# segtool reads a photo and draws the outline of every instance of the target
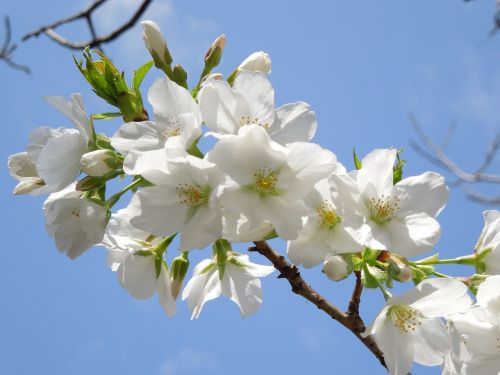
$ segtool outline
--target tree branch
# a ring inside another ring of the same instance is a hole
[[[98,47],[102,44],[108,43],[114,40],[130,28],[133,27],[151,3],[153,0],[143,0],[142,2],[130,19],[118,28],[107,34],[102,36],[98,36],[95,30],[95,27],[92,20],[92,16],[96,9],[109,0],[96,0],[88,8],[76,14],[60,20],[48,25],[43,26],[38,29],[23,36],[22,41],[25,41],[33,37],[38,37],[43,33],[57,43],[68,48],[78,50],[82,50],[88,47]],[[90,40],[83,42],[74,42],[67,39],[53,30],[62,25],[73,22],[80,19],[85,19],[87,22],[91,36]]]
[[[358,314],[356,317],[352,317],[342,312],[313,289],[310,285],[305,282],[296,266],[287,262],[285,258],[276,252],[264,241],[254,241],[255,247],[249,248],[249,251],[255,251],[267,258],[281,274],[277,278],[286,278],[292,288],[293,292],[303,297],[314,304],[317,308],[323,311],[333,319],[337,321],[352,332],[376,357],[380,362],[382,366],[386,367],[384,356],[371,336],[364,337],[362,334],[365,329],[364,323]],[[361,292],[356,291],[356,296],[359,297]]]
[[[352,319],[357,319],[361,320],[359,313],[359,307],[361,300],[361,296],[363,288],[361,277],[361,271],[356,271],[354,272],[356,280],[355,284],[349,305],[348,307],[347,316]]]
[[[500,149],[500,133],[497,133],[487,151],[481,163],[474,172],[470,173],[465,171],[461,168],[446,155],[443,148],[434,143],[422,128],[414,116],[409,114],[409,119],[423,146],[421,146],[415,142],[411,142],[412,148],[423,157],[435,165],[453,174],[457,179],[451,186],[459,186],[465,183],[487,183],[500,184],[500,175],[487,173],[486,171],[496,157],[497,153]],[[488,197],[470,189],[465,189],[468,198],[479,203],[498,204],[500,201],[500,196]],[[447,136],[447,140],[451,139],[454,128],[450,128]]]
[[[0,60],[2,60],[8,65],[13,68],[24,72],[28,74],[30,73],[30,69],[26,66],[17,63],[12,60],[12,54],[18,46],[15,44],[11,44],[12,33],[11,28],[9,17],[5,15],[4,19],[4,23],[5,35],[3,44],[0,50]]]

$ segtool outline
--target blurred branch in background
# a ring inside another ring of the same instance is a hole
[[[0,50],[0,60],[5,62],[8,65],[13,68],[24,72],[28,74],[30,73],[30,69],[26,66],[17,63],[13,61],[12,53],[16,50],[17,46],[15,43],[11,43],[12,36],[12,32],[9,17],[5,15],[4,20],[4,26],[5,32],[4,41]]]
[[[31,38],[44,34],[60,45],[71,49],[82,50],[88,47],[96,47],[100,49],[102,44],[109,43],[116,39],[129,29],[134,26],[153,0],[143,0],[139,5],[135,12],[129,20],[109,33],[101,36],[97,35],[96,29],[92,17],[95,11],[109,0],[95,0],[89,7],[76,14],[56,21],[48,25],[43,26],[36,30],[26,34],[22,38],[23,43]],[[77,21],[82,19],[86,21],[91,37],[89,40],[82,42],[77,42],[66,39],[55,31],[57,27]]]
[[[408,114],[409,120],[418,135],[419,142],[411,141],[411,145],[414,150],[423,157],[436,166],[453,174],[457,179],[449,185],[452,187],[458,187],[466,183],[473,184],[479,184],[486,183],[500,185],[500,174],[496,174],[488,173],[487,171],[500,149],[500,132],[496,134],[485,154],[480,165],[472,172],[466,172],[447,156],[445,150],[452,138],[456,127],[452,124],[444,141],[441,145],[437,145],[422,128],[413,114]],[[500,195],[494,195],[492,196],[483,194],[474,189],[463,187],[468,198],[478,203],[482,203],[492,205],[500,205]]]

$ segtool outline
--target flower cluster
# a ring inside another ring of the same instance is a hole
[[[94,61],[90,51],[83,53],[87,63],[77,65],[96,93],[119,111],[87,116],[80,94],[73,94],[69,102],[59,97],[46,98],[72,122],[74,128],[39,128],[33,131],[26,151],[10,156],[8,164],[11,175],[19,181],[14,194],[50,194],[43,206],[48,233],[54,238],[58,249],[74,259],[96,244],[108,250],[108,265],[117,275],[120,284],[135,298],[146,299],[157,293],[161,305],[168,316],[175,314],[177,297],[187,300],[193,319],[198,318],[205,303],[223,294],[237,304],[243,317],[253,314],[263,301],[260,278],[270,274],[275,268],[252,263],[248,256],[233,251],[232,243],[266,240],[277,237],[287,241],[287,255],[294,264],[309,268],[320,264],[330,280],[339,281],[356,271],[366,288],[379,288],[388,302],[366,333],[373,335],[392,374],[406,374],[414,361],[427,365],[443,365],[450,375],[457,365],[468,375],[488,366],[500,366],[496,355],[499,345],[499,278],[490,278],[479,287],[477,304],[472,307],[465,283],[452,279],[429,279],[439,261],[436,256],[416,262],[407,258],[431,251],[440,237],[440,226],[436,219],[447,202],[448,189],[442,176],[431,172],[402,179],[404,162],[396,149],[375,149],[360,160],[354,153],[355,169],[349,172],[333,153],[312,142],[317,126],[315,113],[307,103],[297,102],[275,107],[274,90],[269,79],[272,59],[263,52],[256,52],[243,61],[227,78],[211,71],[219,64],[226,36],[219,37],[208,50],[200,81],[188,91],[187,74],[179,64],[172,67],[173,59],[158,26],[149,20],[143,23],[144,41],[154,60],[135,71],[131,88],[117,68],[100,52],[101,60]],[[479,273],[499,274],[500,216],[496,210],[485,213],[486,225],[473,255],[456,261],[476,266]],[[155,81],[146,93],[154,115],[150,120],[139,87],[153,64],[166,75]],[[121,116],[125,121],[111,137],[95,132],[94,121]],[[189,268],[189,252],[212,246],[211,256],[197,264],[181,294],[182,284]],[[402,282],[412,280],[419,285],[399,297],[391,297],[389,292],[394,280]],[[116,178],[130,178],[130,184],[111,196],[106,183]],[[128,192],[132,193],[128,203],[115,213],[112,208]],[[212,137],[213,147],[204,154],[200,150],[203,137]],[[487,345],[481,342],[481,330],[490,332]],[[171,259],[169,247],[177,245],[179,253]],[[452,337],[458,337],[461,344],[452,345]],[[441,320],[449,317],[448,329]]]

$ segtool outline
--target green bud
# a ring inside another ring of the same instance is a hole
[[[181,65],[177,64],[176,66],[175,64],[173,71],[172,70],[173,81],[180,85],[181,86],[187,89],[188,88],[187,79],[187,72],[183,69]]]
[[[86,48],[83,53],[84,62],[75,60],[76,65],[82,74],[91,86],[96,94],[112,105],[118,108],[126,122],[147,120],[147,116],[144,109],[141,95],[138,89],[134,87],[129,88],[124,77],[124,73],[119,71],[117,67],[100,51],[90,51]],[[93,60],[92,53],[99,56],[101,60]]]
[[[225,34],[221,34],[213,43],[206,53],[205,58],[205,66],[210,71],[219,64],[221,59],[226,39]]]
[[[182,254],[174,259],[172,263],[170,272],[171,282],[171,293],[173,298],[177,299],[181,289],[184,278],[189,268],[190,263],[188,257],[188,252],[183,252]]]

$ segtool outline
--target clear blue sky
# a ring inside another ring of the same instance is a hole
[[[114,275],[106,266],[104,249],[95,247],[74,262],[58,253],[52,240],[45,233],[42,209],[43,197],[11,196],[15,182],[8,174],[6,163],[8,155],[25,150],[29,133],[38,126],[71,126],[66,120],[42,100],[42,96],[83,93],[89,112],[96,113],[110,109],[91,93],[73,63],[70,52],[41,37],[21,45],[15,55],[17,61],[33,68],[29,77],[0,63],[2,122],[0,184],[2,250],[0,280],[0,375],[53,375],[121,374],[184,375],[193,374],[244,375],[280,373],[297,374],[385,374],[372,355],[349,333],[304,300],[291,293],[287,283],[272,276],[263,280],[264,304],[255,316],[242,320],[235,305],[223,298],[207,303],[199,320],[191,323],[185,303],[179,303],[178,315],[168,320],[155,300],[135,301],[118,284]],[[158,21],[166,35],[174,58],[187,69],[192,81],[199,76],[203,55],[213,39],[223,32],[227,35],[226,50],[219,70],[227,74],[248,54],[261,49],[273,56],[272,82],[275,86],[277,105],[298,100],[308,101],[317,113],[319,126],[315,141],[336,153],[342,162],[350,168],[353,145],[361,156],[376,147],[403,147],[408,164],[405,175],[414,175],[435,168],[414,153],[408,144],[415,136],[406,117],[412,111],[435,140],[443,139],[449,122],[457,122],[458,130],[449,152],[462,166],[472,169],[478,165],[489,140],[500,127],[500,37],[488,39],[495,1],[425,0],[410,2],[381,0],[312,2],[296,1],[191,1],[157,0],[145,17]],[[460,190],[454,190],[441,217],[442,237],[436,248],[446,257],[470,252],[482,227],[482,206],[468,202]],[[87,1],[19,0],[4,2],[1,12],[11,17],[15,39],[41,25],[79,10]],[[105,45],[105,52],[128,74],[149,58],[137,26],[112,45]],[[326,296],[344,307],[354,281],[331,284],[316,269],[303,275]],[[130,14],[138,0],[112,0],[98,16],[99,31],[107,31]],[[375,291],[365,291],[362,314],[369,323],[383,303],[381,295]],[[84,26],[60,29],[65,36],[83,39]],[[438,374],[440,369],[415,367],[415,374]],[[113,130],[114,124],[100,124],[100,131]],[[157,71],[149,77],[145,86],[161,75]],[[454,273],[465,275],[470,269],[453,269]],[[286,244],[278,242],[275,247],[282,252]],[[491,168],[500,171],[499,160]],[[253,255],[253,261],[267,263]]]

